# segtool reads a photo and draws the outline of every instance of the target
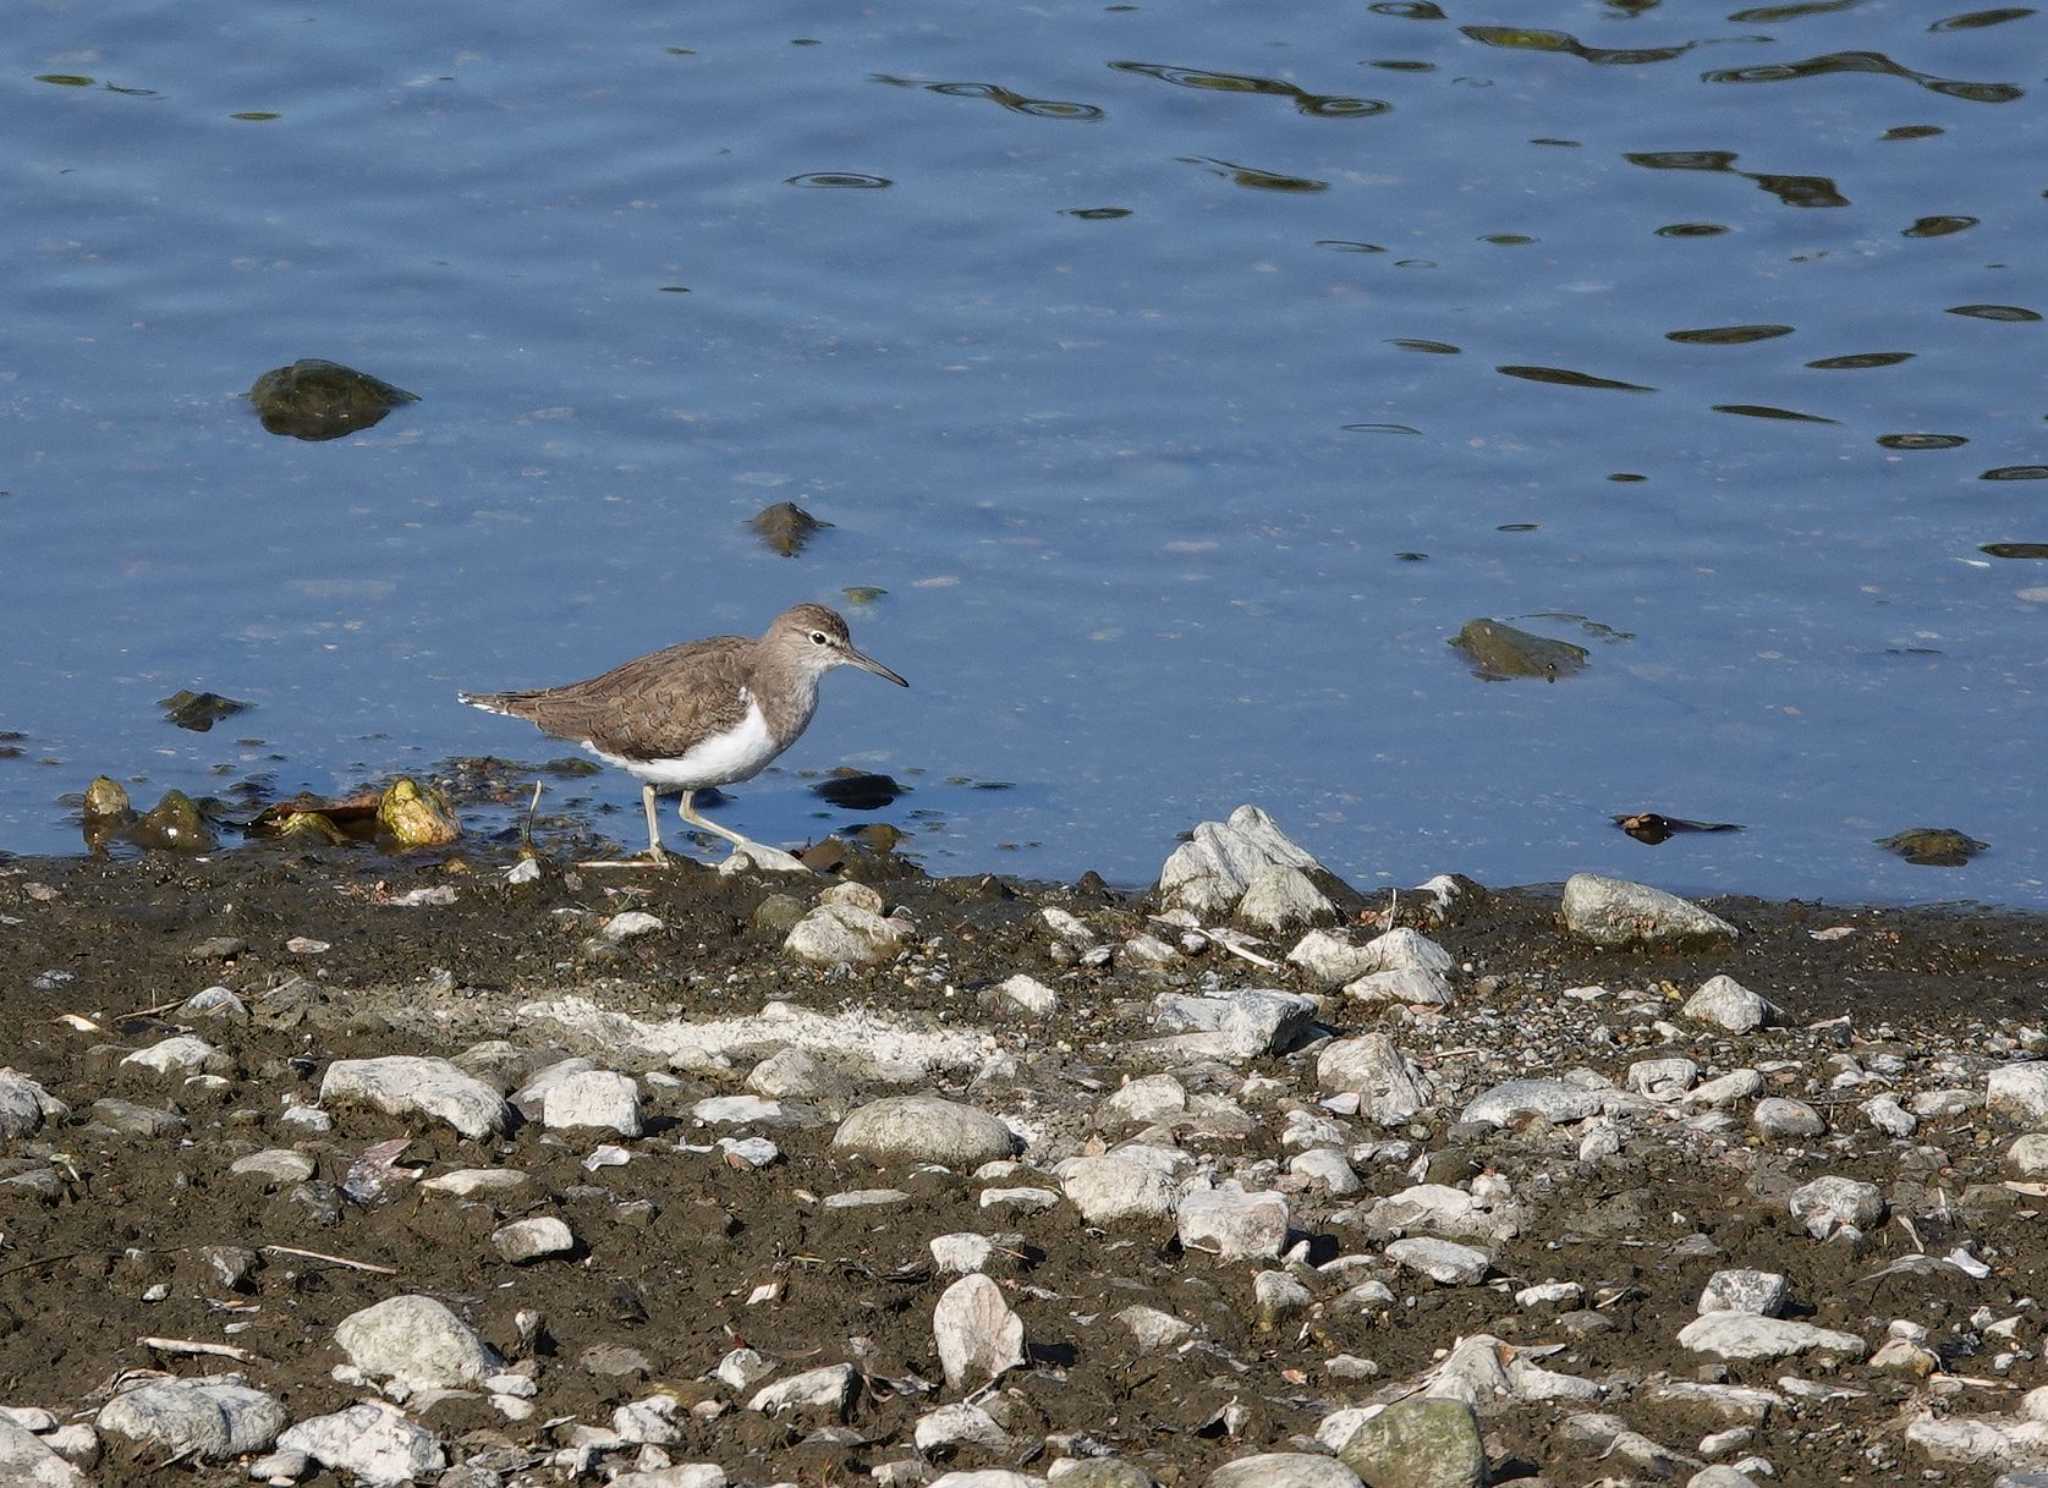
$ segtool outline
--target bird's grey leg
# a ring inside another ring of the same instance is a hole
[[[807,874],[812,871],[798,859],[780,849],[761,844],[711,822],[696,812],[693,807],[693,791],[684,791],[679,804],[679,813],[685,822],[729,841],[734,845],[735,854],[731,868],[745,867],[749,861],[755,867],[776,871]],[[744,861],[737,855],[746,854]]]
[[[656,793],[652,784],[643,783],[643,807],[649,832],[650,844],[647,856],[632,859],[587,861],[580,863],[580,867],[598,869],[625,869],[666,868],[670,860],[660,845]]]
[[[694,791],[684,790],[679,801],[679,815],[685,823],[708,832],[741,847],[752,847],[758,845],[743,836],[712,822],[696,812],[693,806]]]

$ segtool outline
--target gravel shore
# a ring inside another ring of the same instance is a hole
[[[892,856],[854,849],[836,876],[582,870],[507,853],[409,858],[284,842],[194,858],[0,860],[0,1137],[0,1484],[434,1483],[465,1488],[609,1481],[626,1488],[852,1484],[1097,1488],[1474,1488],[1481,1483],[1836,1484],[1890,1479],[2047,1485],[2048,919],[2018,913],[1678,900],[1608,879],[1505,892],[1454,878],[1363,898],[1253,809],[1198,827],[1148,891],[926,876]]]

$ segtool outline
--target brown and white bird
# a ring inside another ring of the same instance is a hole
[[[664,865],[656,808],[657,791],[681,790],[680,818],[755,854],[787,857],[703,818],[692,807],[696,790],[750,780],[799,738],[815,714],[821,676],[837,666],[856,666],[907,688],[906,679],[854,647],[844,618],[825,606],[803,602],[778,614],[759,638],[725,634],[680,644],[630,660],[596,677],[551,688],[487,693],[458,692],[458,700],[485,711],[529,720],[547,734],[569,740],[641,780],[652,862]]]

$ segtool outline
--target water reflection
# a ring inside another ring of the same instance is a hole
[[[1714,411],[1733,415],[1763,419],[1793,422],[1823,424],[1836,424],[1836,420],[1820,416],[1769,405],[1753,404],[1717,404],[1712,406]]]
[[[1097,123],[1105,117],[1104,109],[1090,104],[1038,99],[1021,94],[997,84],[974,82],[935,82],[904,78],[879,73],[871,75],[873,81],[902,88],[920,88],[943,96],[981,99],[993,102],[1009,111],[1032,117]]]
[[[1813,360],[1805,364],[1808,368],[1823,370],[1859,370],[1897,365],[1912,359],[1915,354],[1907,352],[1878,352],[1874,353],[1851,354]]]
[[[845,189],[883,189],[895,184],[891,179],[879,176],[848,172],[812,172],[786,178],[784,184],[806,188]]]
[[[1642,48],[1605,48],[1588,46],[1565,32],[1485,25],[1469,25],[1458,28],[1466,37],[1485,45],[1509,49],[1570,54],[1591,63],[1606,65],[1633,65],[1673,60],[1691,50],[1696,43],[1688,42],[1673,46]]]
[[[1965,436],[1946,434],[1916,433],[1899,433],[1879,436],[1876,441],[1883,448],[1904,451],[1924,451],[1953,449],[1969,443]]]
[[[1794,328],[1786,325],[1770,324],[1750,324],[1666,332],[1666,339],[1687,344],[1728,345],[1743,344],[1792,334]]]
[[[2007,7],[1966,13],[1933,22],[1927,29],[1931,32],[1978,29],[2021,19],[2037,14],[2033,8]]]
[[[1639,392],[1653,392],[1654,388],[1567,369],[1524,365],[1501,365],[1494,369],[1501,374],[1526,380],[1564,386],[1591,389]]]
[[[1388,112],[1392,105],[1382,100],[1308,93],[1292,83],[1267,78],[1132,61],[1116,61],[1108,64],[1113,70],[1150,77],[1181,87],[1206,91],[1280,96],[1291,99],[1299,112],[1314,117],[1347,118],[1368,117]]]
[[[1294,193],[1318,193],[1328,189],[1328,183],[1321,180],[1278,173],[1205,157],[1178,157],[1184,163],[1199,165],[1237,185],[1252,189]]]
[[[2022,88],[2013,84],[1971,82],[1947,79],[1909,69],[1881,53],[1868,51],[1848,51],[1826,54],[1790,63],[1761,64],[1738,68],[1711,70],[1702,74],[1702,80],[1711,83],[1747,83],[1787,81],[1850,73],[1874,74],[1902,78],[1941,95],[1974,102],[1999,103],[2013,101],[2025,95]]]
[[[1627,152],[1623,158],[1630,163],[1650,169],[1729,173],[1749,179],[1790,206],[1806,208],[1821,207],[1845,207],[1851,204],[1828,177],[1735,171],[1734,163],[1739,157],[1735,152],[1716,150],[1687,150],[1656,152]]]
[[[1965,317],[1995,321],[2016,323],[2041,321],[2043,317],[2040,313],[2024,307],[1990,304],[1971,304],[1948,308],[1947,313]]]

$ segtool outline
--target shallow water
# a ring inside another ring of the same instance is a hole
[[[0,97],[10,335],[0,344],[2,728],[24,734],[0,765],[0,849],[73,850],[79,838],[62,796],[99,771],[201,793],[261,771],[281,790],[334,788],[460,754],[559,755],[525,726],[457,707],[452,690],[561,682],[696,633],[756,629],[782,605],[873,585],[887,594],[849,612],[856,640],[912,679],[907,695],[859,674],[832,678],[812,733],[723,811],[728,824],[773,839],[855,819],[810,797],[796,772],[853,763],[915,786],[891,812],[931,867],[1149,878],[1179,829],[1252,799],[1361,886],[1457,869],[1497,883],[1612,870],[1695,891],[2048,903],[2039,756],[2048,721],[2048,561],[1987,555],[1983,544],[2048,542],[2042,351],[2042,14],[1848,3],[1743,9],[1576,5],[1539,33],[1430,3],[1245,7],[744,6],[705,16],[450,4],[382,14],[194,3],[20,9]],[[263,370],[311,355],[346,362],[422,395],[368,432],[319,444],[266,434],[239,395]],[[1481,614],[1588,646],[1592,666],[1560,684],[1478,682],[1445,641]],[[1993,847],[1963,870],[1909,868],[1871,840],[1913,825],[1957,826]],[[835,524],[796,558],[775,557],[744,522],[779,499]],[[155,699],[207,687],[257,705],[204,735],[163,723]],[[1607,821],[1633,809],[1748,826],[1645,848]],[[596,785],[632,841],[635,789],[612,775]]]

